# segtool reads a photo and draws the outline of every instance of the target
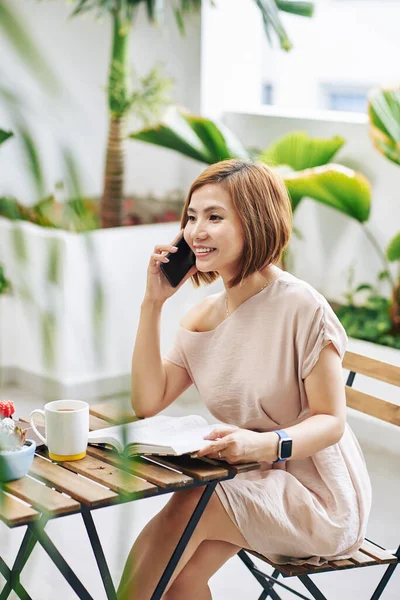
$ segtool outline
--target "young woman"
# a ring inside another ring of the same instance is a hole
[[[262,468],[218,484],[168,587],[164,599],[210,600],[209,579],[225,562],[242,548],[253,549],[278,563],[322,563],[327,560],[345,558],[359,549],[365,533],[371,501],[370,482],[360,447],[346,422],[344,387],[341,362],[348,342],[344,330],[325,298],[308,284],[276,266],[291,236],[292,218],[290,201],[283,180],[264,164],[229,159],[208,167],[191,186],[183,211],[181,225],[185,239],[196,255],[196,263],[181,285],[190,277],[196,286],[222,278],[226,290],[206,298],[182,317],[174,346],[162,360],[160,353],[159,327],[163,303],[180,288],[172,288],[159,268],[174,245],[156,245],[148,269],[147,289],[143,300],[132,364],[132,405],[138,416],[149,418],[167,407],[193,383],[212,414],[224,423],[209,436],[210,444],[197,454],[234,463],[260,461]],[[120,599],[149,600],[201,494],[202,488],[174,493],[166,505],[141,532],[130,553],[119,589]]]

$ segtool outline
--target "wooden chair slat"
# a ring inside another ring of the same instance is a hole
[[[125,410],[118,406],[118,403],[112,404],[105,402],[99,404],[90,406],[90,414],[103,420],[113,424],[118,424],[136,421],[139,418],[131,411]]]
[[[118,494],[91,481],[75,474],[59,465],[38,456],[35,456],[30,472],[34,477],[54,487],[59,491],[66,493],[76,500],[89,507],[93,507],[107,506],[119,500]]]
[[[350,559],[353,562],[358,566],[372,565],[376,563],[375,559],[374,559],[360,551],[358,551],[352,555]]]
[[[112,465],[158,486],[163,488],[176,487],[184,487],[193,483],[193,478],[187,476],[145,459],[137,458],[122,458],[116,453],[109,450],[93,446],[88,446],[87,454],[99,459],[108,464]]]
[[[187,456],[174,457],[170,456],[159,456],[152,455],[151,460],[157,463],[177,470],[198,480],[206,482],[219,477],[226,477],[230,472],[225,468],[211,465],[199,459],[190,458]]]
[[[50,488],[27,476],[18,480],[4,484],[4,489],[11,494],[19,498],[32,505],[33,508],[45,513],[51,517],[77,512],[80,510],[80,505],[77,501],[62,494],[57,491]]]
[[[157,494],[157,487],[132,475],[89,455],[84,458],[76,461],[68,461],[59,463],[64,468],[93,480],[121,495],[129,498],[129,499],[145,497]]]
[[[375,559],[379,563],[384,564],[396,563],[398,559],[394,555],[387,551],[378,547],[374,544],[368,541],[369,540],[364,540],[362,545],[360,549],[363,553]]]
[[[329,561],[329,564],[335,569],[339,570],[351,568],[355,568],[355,563],[348,559],[340,559],[342,560],[333,561]]]
[[[302,565],[293,565],[288,563],[280,564],[274,563],[264,556],[255,551],[246,549],[247,553],[252,555],[262,561],[270,565],[275,569],[277,569],[283,573],[288,576],[296,576],[306,574],[309,572],[308,568]]]
[[[343,361],[343,368],[347,369],[356,373],[362,374],[385,382],[393,385],[400,386],[400,366],[392,365],[384,362],[347,351],[345,354]]]
[[[0,520],[4,522],[9,528],[25,525],[39,518],[40,514],[28,505],[24,504],[17,499],[1,492],[0,505]]]
[[[388,402],[347,386],[345,386],[347,406],[351,408],[372,416],[395,425],[400,426],[400,406]]]

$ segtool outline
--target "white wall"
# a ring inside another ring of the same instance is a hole
[[[201,113],[211,118],[219,118],[225,110],[230,110],[259,104],[262,75],[262,50],[263,30],[259,10],[253,0],[218,0],[213,7],[209,2],[203,2],[202,18],[201,61],[202,66],[201,81]]]
[[[392,0],[317,0],[314,16],[309,19],[281,13],[281,17],[293,44],[293,49],[288,53],[282,52],[275,43],[272,49],[264,37],[262,41],[263,69],[263,80],[273,83],[274,91],[273,104],[283,108],[290,108],[298,111],[323,108],[323,99],[320,89],[320,83],[341,84],[369,89],[377,85],[399,82],[399,69],[393,57],[400,54],[399,24],[400,20],[400,3]],[[249,106],[242,105],[241,110],[248,110]]]
[[[297,116],[282,116],[273,108],[264,108],[255,113],[228,113],[223,120],[236,134],[245,146],[263,149],[280,136],[293,131],[306,131],[312,136],[328,138],[338,134],[348,141],[336,156],[335,161],[352,167],[363,173],[372,182],[372,208],[368,226],[374,234],[382,248],[386,248],[388,242],[399,231],[400,217],[400,206],[397,192],[400,175],[399,167],[380,155],[374,148],[368,136],[367,117],[361,115],[346,123],[337,116],[336,121],[328,120],[328,116],[301,118]],[[295,213],[295,224],[305,237],[302,242],[293,236],[291,244],[294,274],[312,284],[331,300],[343,301],[341,294],[347,290],[347,275],[350,264],[355,263],[356,281],[375,283],[375,277],[383,266],[358,223],[336,211],[305,198]],[[385,295],[390,293],[387,284],[382,284],[382,291]]]
[[[49,193],[53,191],[55,182],[61,177],[56,159],[57,141],[67,140],[79,161],[84,183],[84,192],[89,195],[99,195],[101,191],[107,128],[106,95],[105,90],[110,50],[111,26],[108,18],[96,22],[92,13],[69,19],[72,7],[64,2],[38,2],[34,0],[4,0],[17,11],[24,25],[63,83],[67,92],[62,99],[55,100],[44,96],[22,67],[4,38],[0,39],[1,71],[3,82],[8,82],[14,91],[21,91],[28,106],[25,112],[30,123],[34,128],[36,141],[40,142]],[[200,107],[200,14],[192,16],[186,20],[186,37],[180,37],[170,6],[167,2],[167,18],[164,30],[148,24],[143,5],[134,24],[131,53],[133,66],[139,75],[144,75],[157,63],[164,62],[164,72],[175,80],[174,99],[197,113]],[[191,181],[189,161],[169,151],[132,141],[127,144],[126,193],[153,193],[158,196],[170,190],[187,187]],[[28,203],[33,203],[32,190],[15,140],[11,140],[1,150],[0,195],[11,194]],[[0,126],[7,129],[9,125],[6,112],[0,101]]]

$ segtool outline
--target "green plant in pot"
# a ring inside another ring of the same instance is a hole
[[[100,211],[101,227],[115,227],[121,225],[123,216],[124,162],[124,140],[126,136],[126,117],[132,109],[143,118],[154,120],[154,116],[159,117],[160,108],[169,102],[165,94],[168,84],[160,79],[155,71],[142,80],[142,90],[133,90],[131,78],[129,49],[132,31],[132,25],[139,5],[145,4],[148,20],[153,24],[162,21],[168,4],[165,0],[75,0],[76,7],[72,14],[76,15],[93,10],[100,17],[109,15],[112,25],[112,47],[109,67],[108,94],[109,128],[103,189]],[[279,15],[281,11],[308,17],[312,16],[314,3],[309,1],[283,0],[254,0],[261,13],[265,31],[270,40],[271,29],[278,37],[281,48],[287,51],[292,47]],[[180,32],[184,34],[184,19],[186,15],[201,10],[201,0],[178,0],[170,3]]]
[[[337,153],[345,143],[344,138],[337,136],[327,139],[313,138],[304,132],[293,132],[283,136],[263,150],[245,148],[232,132],[223,124],[192,114],[183,108],[171,107],[156,126],[131,133],[130,138],[136,140],[168,148],[200,162],[209,164],[230,158],[254,159],[263,161],[280,170],[290,194],[294,215],[304,197],[309,198],[342,213],[359,224],[382,261],[383,267],[381,278],[389,281],[392,288],[391,298],[378,300],[370,297],[369,304],[379,303],[380,315],[384,309],[386,326],[382,326],[382,319],[368,308],[368,320],[375,319],[376,323],[368,326],[368,331],[360,325],[355,333],[351,319],[344,319],[348,333],[357,337],[368,336],[363,338],[397,347],[399,334],[399,276],[394,277],[391,272],[389,263],[400,259],[399,238],[395,237],[384,253],[367,225],[370,216],[371,202],[371,185],[364,175],[333,161]],[[341,316],[345,315],[346,307],[342,307]],[[348,314],[359,307],[352,307]],[[375,329],[378,322],[380,330]],[[295,227],[294,233],[300,234]],[[400,104],[398,114],[400,120]]]
[[[15,411],[14,403],[11,401],[0,401],[0,482],[7,482],[22,478],[29,470],[33,460],[36,444],[33,440],[26,439],[26,430],[22,430],[13,419],[13,415]]]

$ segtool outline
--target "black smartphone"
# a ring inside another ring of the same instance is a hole
[[[195,255],[185,240],[183,236],[174,245],[178,247],[177,251],[166,255],[170,262],[166,263],[160,263],[160,267],[172,287],[177,287],[194,264],[195,266],[196,259]]]

